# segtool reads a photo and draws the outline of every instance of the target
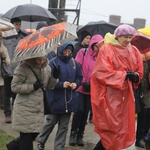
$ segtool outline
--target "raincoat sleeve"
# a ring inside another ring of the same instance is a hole
[[[110,47],[106,46],[103,46],[100,51],[95,63],[95,66],[93,70],[93,73],[92,73],[95,77],[96,78],[103,84],[107,86],[111,86],[110,87],[123,90],[125,85],[124,86],[124,82],[126,77],[126,71],[124,70],[115,70],[112,62],[112,58],[114,54],[111,51],[111,49],[109,50]]]

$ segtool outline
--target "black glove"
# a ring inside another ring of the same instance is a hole
[[[37,80],[33,85],[35,91],[42,87],[42,83],[41,85]]]
[[[57,67],[55,66],[54,65],[53,76],[56,80],[59,76],[61,72],[60,66]]]
[[[128,79],[134,83],[138,83],[139,82],[139,78],[138,74],[135,73],[130,71],[127,71],[126,79]]]

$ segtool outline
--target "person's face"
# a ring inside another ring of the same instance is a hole
[[[13,24],[18,32],[19,31],[20,31],[21,26],[21,22],[14,22]]]
[[[94,43],[93,47],[93,51],[99,51],[99,49],[96,43],[95,45]]]
[[[128,46],[131,41],[133,36],[129,35],[127,35],[123,36],[117,37],[118,42],[123,46]]]
[[[42,65],[46,60],[46,56],[42,57],[38,57],[33,59],[35,60],[37,64]]]
[[[82,44],[85,45],[89,45],[91,38],[91,36],[87,36],[83,39]]]
[[[71,56],[69,55],[73,52],[69,49],[64,49],[66,50],[63,50],[62,54],[63,52],[63,56]]]

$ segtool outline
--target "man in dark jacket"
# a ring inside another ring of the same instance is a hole
[[[13,64],[11,63],[10,65],[6,66],[6,69],[8,74],[5,76],[4,77],[4,109],[5,119],[5,123],[11,123],[11,113],[10,104],[10,100],[12,97],[12,102],[13,102],[15,98],[15,94],[11,91],[11,82],[13,77],[14,71],[18,63],[13,63]],[[15,27],[18,33],[18,35],[10,38],[8,39],[3,39],[3,43],[7,49],[10,58],[11,60],[14,54],[15,49],[20,39],[25,38],[23,37],[27,36],[27,33],[26,33],[22,31],[21,32],[20,26],[21,28],[21,20],[18,18],[14,18],[10,20],[12,21],[11,22]]]
[[[75,44],[73,54],[72,53],[73,58],[75,58],[78,52],[81,48],[87,48],[90,42],[91,38],[91,36],[89,32],[87,31],[83,31],[79,37],[79,42]]]

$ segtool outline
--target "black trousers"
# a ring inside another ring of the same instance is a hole
[[[83,134],[85,129],[85,127],[87,123],[88,114],[90,109],[91,104],[90,99],[90,95],[88,95],[78,92],[79,93],[78,98],[78,106],[77,110],[74,115],[72,120],[72,124],[71,131],[74,131],[80,133],[78,134]]]
[[[37,133],[20,133],[19,149],[20,150],[33,150],[33,142],[37,136],[39,134]]]
[[[150,108],[144,108],[146,109],[142,109],[137,115],[137,123],[136,138],[137,142],[138,140],[142,140],[146,135],[147,134],[150,127],[150,118],[149,120],[150,116]]]
[[[33,142],[37,136],[39,134],[37,133],[20,133],[20,136],[17,138],[13,140],[6,145],[8,150],[33,150]]]
[[[10,101],[11,96],[13,101],[14,101],[16,94],[11,91],[11,82],[13,77],[5,77],[4,80],[4,99],[3,103],[4,111],[5,116],[11,116],[11,112]]]

